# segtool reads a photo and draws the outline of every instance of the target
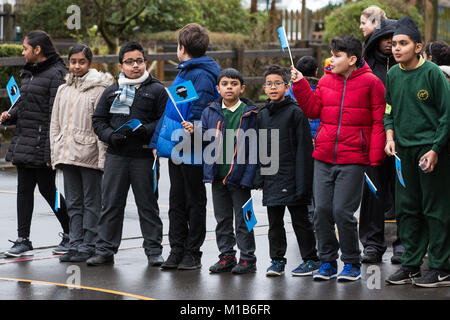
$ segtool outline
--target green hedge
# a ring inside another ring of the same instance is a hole
[[[364,41],[364,37],[362,31],[359,29],[361,12],[368,7],[372,5],[376,5],[383,9],[389,19],[398,19],[406,15],[411,17],[422,31],[423,33],[424,23],[423,17],[419,13],[417,8],[409,5],[402,0],[362,0],[364,1],[352,2],[347,4],[332,11],[332,13],[325,18],[325,28],[324,41],[328,42],[331,38],[348,34],[352,34]]]

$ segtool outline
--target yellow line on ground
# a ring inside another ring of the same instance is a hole
[[[15,281],[22,282],[35,283],[47,285],[53,285],[65,287],[70,288],[82,289],[102,292],[134,298],[141,300],[156,300],[156,299],[148,297],[133,294],[117,291],[99,288],[93,287],[89,287],[77,285],[60,283],[51,282],[35,280],[22,279],[10,278],[0,278],[0,280],[7,281]]]

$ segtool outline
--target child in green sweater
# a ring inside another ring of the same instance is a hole
[[[450,286],[450,158],[447,145],[449,137],[450,121],[450,87],[439,67],[433,63],[424,60],[420,55],[422,44],[420,32],[412,20],[407,16],[398,21],[392,43],[393,54],[398,64],[389,70],[386,81],[386,100],[388,105],[384,119],[387,140],[385,151],[390,156],[397,155],[401,160],[401,166],[405,187],[396,182],[395,205],[400,238],[405,248],[401,261],[402,267],[385,281],[390,284],[401,284],[412,283],[421,287],[431,287]],[[429,271],[421,276],[420,268],[423,258],[428,251]]]

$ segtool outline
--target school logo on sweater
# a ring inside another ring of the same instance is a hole
[[[424,101],[428,99],[429,98],[429,94],[427,90],[423,89],[421,89],[420,91],[419,89],[417,96],[420,99],[418,100]]]

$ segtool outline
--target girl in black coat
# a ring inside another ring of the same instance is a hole
[[[20,98],[10,111],[2,113],[0,121],[9,124],[16,124],[15,132],[5,159],[17,166],[18,180],[17,210],[18,218],[18,237],[11,249],[4,253],[8,256],[17,257],[29,253],[33,248],[29,239],[34,198],[34,189],[37,184],[42,195],[48,202],[63,228],[63,240],[53,253],[59,254],[67,252],[69,225],[69,219],[63,197],[60,197],[61,207],[55,210],[56,189],[55,182],[55,171],[51,169],[49,130],[53,102],[58,88],[64,81],[64,77],[67,72],[67,68],[56,51],[49,36],[43,31],[36,30],[29,33],[25,38],[23,43],[24,49],[22,53],[25,59],[26,64],[20,74],[21,78]]]

